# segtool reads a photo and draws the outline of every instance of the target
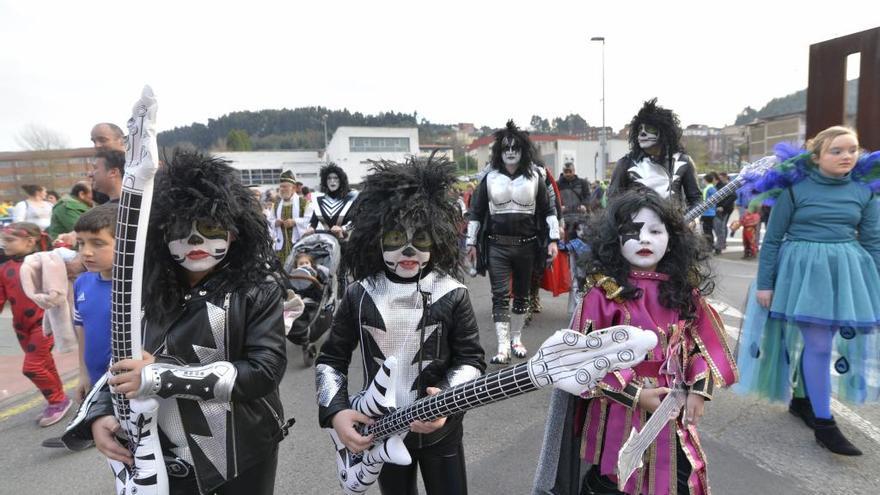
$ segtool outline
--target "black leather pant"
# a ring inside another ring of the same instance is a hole
[[[271,453],[260,463],[242,472],[236,477],[228,481],[216,489],[213,493],[217,495],[233,495],[246,493],[250,495],[272,495],[274,491],[278,456],[278,445],[276,444]],[[188,495],[200,493],[193,471],[186,479],[169,477],[169,495]]]
[[[409,448],[413,461],[409,466],[402,466],[386,463],[383,467],[378,480],[382,495],[419,495],[417,484],[417,466],[421,473],[427,495],[467,495],[467,481],[463,445],[460,440],[446,443],[442,441],[437,445],[416,449]]]
[[[514,246],[496,244],[489,240],[488,247],[488,270],[491,286],[494,322],[510,322],[510,304],[511,278],[513,282],[513,303],[512,312],[518,314],[524,314],[527,310],[532,273],[535,267],[536,241]]]

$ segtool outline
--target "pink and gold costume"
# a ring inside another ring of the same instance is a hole
[[[573,327],[583,332],[620,324],[628,324],[655,331],[658,336],[658,345],[647,360],[634,368],[611,373],[577,407],[573,418],[575,438],[581,438],[581,455],[586,463],[599,466],[601,473],[615,482],[618,453],[634,427],[638,430],[647,421],[648,413],[637,405],[643,387],[671,387],[671,376],[660,371],[665,361],[673,359],[680,363],[689,391],[711,399],[714,386],[728,387],[738,379],[735,363],[727,345],[723,323],[718,315],[701,296],[697,295],[695,318],[689,321],[681,320],[677,311],[660,305],[659,284],[669,277],[661,272],[630,272],[630,283],[642,290],[642,296],[633,300],[623,300],[617,297],[620,292],[616,283],[609,277],[594,276],[596,284],[585,296],[574,318]],[[646,453],[643,467],[635,472],[625,487],[625,493],[660,495],[677,494],[678,446],[682,449],[691,467],[688,482],[691,495],[710,494],[704,455],[695,426],[685,426],[680,417],[667,425]]]

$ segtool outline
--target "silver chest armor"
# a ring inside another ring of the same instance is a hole
[[[673,165],[672,176],[670,176],[665,166],[655,162],[648,156],[643,157],[640,161],[636,163],[627,171],[633,181],[641,184],[655,191],[663,198],[667,198],[675,191],[679,190],[681,178],[681,168],[688,163],[686,160],[680,160],[681,154],[677,152],[673,157]]]
[[[490,215],[503,214],[535,214],[539,178],[537,174],[533,174],[531,179],[521,175],[512,180],[509,176],[496,170],[491,170],[486,177],[489,200],[488,204]]]
[[[395,283],[382,274],[360,282],[376,307],[383,320],[384,328],[378,328],[367,325],[362,326],[373,340],[384,356],[373,356],[377,363],[381,366],[386,358],[393,355],[397,358],[399,374],[395,396],[398,408],[408,405],[416,400],[418,393],[414,386],[419,374],[420,363],[417,358],[420,349],[433,333],[443,331],[439,324],[427,325],[424,331],[425,341],[421,341],[419,326],[422,320],[422,297],[418,290],[416,283]],[[424,292],[430,292],[432,304],[453,290],[464,286],[453,278],[432,272],[418,282],[418,287]]]

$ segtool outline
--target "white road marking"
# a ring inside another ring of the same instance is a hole
[[[730,316],[734,318],[742,319],[745,316],[739,310],[723,301],[710,298],[708,302],[720,313]]]
[[[845,405],[833,397],[831,399],[831,408],[834,414],[838,418],[842,418],[859,430],[863,434],[878,444],[880,444],[880,429]],[[725,324],[725,331],[735,342],[739,337],[740,329],[729,325]],[[728,311],[735,312],[739,314],[738,318],[742,318],[742,313],[720,301],[711,301],[711,304],[717,309],[723,306]],[[727,314],[734,316],[729,313],[724,313]]]

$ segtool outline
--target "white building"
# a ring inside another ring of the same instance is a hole
[[[617,160],[623,157],[629,150],[629,145],[626,140],[618,139],[608,139],[607,144],[608,166],[606,170],[602,170],[602,161],[600,155],[601,146],[598,140],[583,140],[575,136],[561,135],[531,134],[530,139],[539,153],[539,157],[558,179],[564,164],[568,161],[574,162],[576,174],[580,177],[593,181],[598,177],[603,178],[608,178]],[[491,155],[491,147],[494,141],[493,136],[485,136],[474,141],[468,148],[468,156],[475,158],[481,167],[489,162]]]
[[[362,182],[370,167],[369,160],[389,160],[401,162],[409,156],[417,156],[420,152],[418,129],[414,127],[399,128],[391,127],[338,127],[328,145],[327,154],[327,159],[343,168],[347,174],[350,184],[356,184]]]
[[[316,190],[319,188],[319,171],[324,162],[319,151],[255,151],[253,152],[218,152],[216,156],[230,161],[232,166],[241,172],[242,182],[247,185],[275,186],[279,184],[280,174],[286,170],[291,170],[303,185]]]

